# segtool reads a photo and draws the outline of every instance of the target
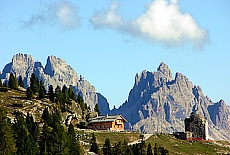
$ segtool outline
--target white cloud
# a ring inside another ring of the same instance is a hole
[[[48,5],[45,5],[45,9],[40,11],[38,14],[33,14],[29,20],[27,21],[21,21],[25,27],[31,27],[37,24],[43,25],[48,24],[52,25],[58,23],[61,27],[62,29],[67,30],[71,30],[75,28],[79,25],[80,20],[78,14],[78,7],[71,3],[63,0],[64,1],[60,1],[54,2]]]
[[[122,16],[117,15],[117,10],[119,6],[118,2],[113,2],[108,10],[102,11],[96,11],[93,16],[90,20],[90,21],[94,26],[96,28],[106,27],[109,28],[114,28],[116,29],[121,27],[124,26]]]
[[[161,43],[167,46],[171,46],[175,47],[182,46],[185,44],[189,44],[196,48],[202,49],[205,43],[209,41],[208,31],[199,26],[195,20],[190,14],[186,13],[184,14],[180,12],[180,7],[177,0],[170,0],[170,3],[164,0],[156,0],[149,4],[145,12],[141,16],[134,20],[129,22],[123,20],[122,16],[117,15],[118,3],[113,3],[108,10],[104,11],[99,11],[95,13],[90,21],[94,26],[96,28],[110,28],[136,36],[140,36],[144,38],[150,39],[152,41]]]

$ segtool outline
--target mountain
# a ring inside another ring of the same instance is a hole
[[[105,97],[96,91],[95,87],[88,82],[81,74],[79,78],[77,74],[71,66],[66,64],[64,60],[55,56],[48,56],[46,64],[43,68],[41,61],[34,61],[34,58],[30,55],[20,53],[13,56],[12,61],[5,66],[1,74],[0,73],[0,78],[3,82],[8,80],[11,72],[12,72],[18,77],[21,75],[26,87],[28,87],[30,83],[30,78],[33,72],[38,78],[38,79],[43,81],[46,88],[48,90],[49,85],[53,85],[54,89],[58,85],[61,87],[65,85],[67,86],[73,86],[74,90],[78,96],[79,93],[83,97],[86,104],[93,110],[96,104],[98,104],[100,108],[102,114],[108,113],[109,109],[109,105]]]
[[[162,62],[158,68],[156,72],[150,72],[145,70],[135,76],[135,81],[134,85],[129,94],[127,101],[121,105],[118,109],[114,109],[110,112],[111,114],[120,113],[127,119],[129,123],[126,128],[133,130],[139,130],[143,132],[152,133],[162,132],[165,133],[171,133],[177,131],[184,131],[184,119],[190,116],[190,113],[197,107],[199,107],[201,115],[208,120],[209,128],[209,134],[211,139],[219,139],[230,140],[230,107],[222,100],[216,103],[203,94],[201,89],[199,86],[195,86],[187,77],[180,73],[176,73],[174,78],[172,77],[172,73],[170,69],[167,65]]]
[[[3,82],[8,80],[11,72],[13,72],[17,77],[21,75],[26,87],[29,86],[31,74],[34,73],[38,78],[44,82],[46,89],[52,84],[55,89],[58,84],[61,88],[64,85],[68,86],[72,85],[77,95],[80,94],[91,109],[93,111],[96,104],[98,104],[101,112],[101,114],[122,114],[128,121],[126,128],[132,130],[139,130],[143,132],[152,133],[166,132],[171,133],[175,131],[184,131],[184,119],[190,116],[190,113],[198,107],[202,116],[208,120],[209,128],[209,134],[211,139],[219,139],[230,140],[230,107],[222,99],[218,102],[214,102],[202,93],[201,87],[195,85],[185,76],[181,73],[176,73],[174,78],[170,69],[165,63],[161,63],[155,72],[151,72],[145,70],[135,76],[135,82],[133,87],[130,91],[127,101],[124,103],[117,109],[110,110],[109,105],[106,98],[98,92],[96,91],[95,87],[88,82],[82,75],[78,76],[74,69],[62,59],[55,56],[48,56],[45,68],[40,61],[34,61],[34,59],[31,55],[23,54],[16,54],[13,57],[11,62],[6,65],[0,74],[0,78]]]

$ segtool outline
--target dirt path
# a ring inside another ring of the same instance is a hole
[[[132,142],[128,143],[128,145],[131,145],[140,143],[142,139],[141,138],[137,140]],[[145,141],[153,135],[154,134],[144,134],[144,136],[143,140]]]

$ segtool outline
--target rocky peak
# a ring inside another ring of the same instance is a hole
[[[12,63],[11,61],[10,65],[11,63],[10,68],[7,69],[7,66],[6,69],[7,70],[2,71],[8,73],[12,72],[18,77],[20,74],[23,78],[24,77],[26,76],[25,72],[26,73],[29,67],[30,69],[34,64],[34,58],[30,55],[20,53],[15,55],[14,55],[12,59]],[[5,77],[2,78],[4,78],[8,77],[6,75],[4,72],[3,75],[4,76],[4,73],[5,75]]]
[[[112,113],[122,114],[128,121],[130,123],[126,127],[132,130],[139,130],[145,132],[154,133],[154,132],[158,133],[162,131],[171,133],[177,131],[184,131],[184,119],[190,115],[191,111],[196,110],[197,114],[208,120],[209,126],[209,130],[210,136],[214,139],[229,139],[230,121],[230,108],[225,104],[223,100],[219,101],[218,103],[214,103],[208,98],[203,94],[201,88],[198,86],[194,86],[192,82],[185,76],[181,73],[175,73],[175,79],[172,78],[172,74],[168,66],[162,62],[158,68],[156,72],[150,72],[145,70],[135,76],[135,83],[128,96],[128,100],[124,103],[117,109],[113,109]]]
[[[53,56],[48,56],[47,61],[45,68],[45,74],[49,74],[52,78],[54,75],[56,70],[58,72],[60,71],[62,72],[68,68],[70,68],[63,59],[59,58],[56,58],[58,57],[51,55]]]
[[[50,76],[50,78],[52,78],[55,83],[58,81],[63,84],[59,86],[63,86],[65,84],[66,86],[73,85],[71,86],[76,86],[78,79],[77,73],[74,70],[71,66],[66,64],[66,62],[62,59],[55,56],[50,56],[47,58],[47,62],[44,71],[44,73]]]
[[[161,62],[157,70],[158,71],[162,73],[168,77],[172,78],[172,73],[169,67],[168,68],[168,64],[167,66],[164,62]]]
[[[33,65],[34,61],[34,58],[30,55],[20,53],[15,55],[14,55],[12,59],[12,65],[14,66],[16,66],[21,65],[19,66],[24,65],[29,66]]]
[[[220,107],[224,107],[225,109],[226,104],[224,100],[221,99],[219,102]]]

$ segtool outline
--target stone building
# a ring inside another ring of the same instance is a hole
[[[190,117],[185,119],[185,127],[186,139],[201,139],[208,140],[208,122],[200,113],[198,107],[196,107],[195,112],[192,112],[190,116]]]

